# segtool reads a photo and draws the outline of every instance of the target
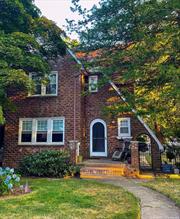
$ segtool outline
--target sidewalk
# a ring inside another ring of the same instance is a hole
[[[148,188],[146,188],[138,184],[138,180],[129,179],[122,177],[114,177],[116,178],[106,179],[101,179],[97,181],[99,181],[110,184],[123,187],[126,190],[134,194],[135,196],[141,200],[141,218],[144,219],[180,219],[180,209],[169,199],[163,195],[159,193]]]

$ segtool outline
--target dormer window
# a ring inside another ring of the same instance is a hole
[[[53,72],[52,71],[48,77],[49,81],[48,80],[48,84],[45,84],[41,83],[41,79],[40,76],[39,76],[35,73],[31,73],[30,76],[33,81],[35,85],[35,89],[33,94],[29,95],[32,96],[57,96],[58,91],[57,87],[58,89],[58,72],[54,71]]]
[[[96,75],[92,75],[94,76],[89,76],[89,92],[93,93],[94,92],[98,92],[98,76]]]

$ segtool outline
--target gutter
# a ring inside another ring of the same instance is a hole
[[[137,116],[137,112],[136,110],[132,108],[131,111],[135,114],[137,118],[147,131],[157,144],[159,148],[160,151],[163,151],[164,149],[164,147],[163,146],[154,133],[150,128],[138,114]],[[111,86],[116,92],[124,102],[128,104],[127,100],[126,99],[122,94],[118,87],[110,80],[109,83]],[[86,70],[83,65],[82,63],[76,56],[70,48],[67,49],[67,50],[69,53],[75,60],[79,65],[81,65],[82,70],[86,71]]]

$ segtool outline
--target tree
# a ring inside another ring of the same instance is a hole
[[[3,111],[10,106],[10,102],[7,96],[7,92],[10,87],[16,87],[25,91],[31,90],[33,86],[28,76],[29,72],[35,72],[43,77],[51,71],[48,61],[56,58],[57,56],[65,54],[66,48],[65,44],[61,38],[62,31],[55,23],[40,15],[40,10],[34,5],[33,0],[0,0],[0,123],[4,122]]]
[[[164,137],[175,136],[180,136],[179,103],[180,96],[179,89],[180,84],[179,71],[179,62],[180,58],[178,49],[180,45],[179,36],[180,31],[179,26],[180,22],[180,5],[178,0],[152,0],[146,1],[136,0],[101,0],[99,7],[95,6],[89,11],[83,10],[78,3],[78,0],[72,0],[74,6],[71,10],[76,11],[83,15],[83,19],[76,23],[69,20],[69,30],[77,32],[80,36],[81,50],[88,52],[94,50],[98,50],[100,55],[92,62],[87,65],[98,68],[98,72],[103,72],[106,79],[112,78],[113,73],[119,73],[118,82],[121,84],[132,81],[134,85],[134,93],[132,94],[123,89],[122,91],[128,100],[129,105],[126,110],[129,110],[129,106],[136,108],[139,114],[143,115],[145,119],[150,123],[152,128],[159,134],[163,134]],[[110,113],[117,113],[125,110],[125,107],[115,102],[115,108],[113,105],[106,110]]]

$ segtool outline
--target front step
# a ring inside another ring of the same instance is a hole
[[[124,174],[124,170],[126,165],[124,164],[120,164],[119,162],[115,163],[95,162],[84,162],[84,167],[81,168],[81,178],[101,178],[119,176],[123,176]]]

